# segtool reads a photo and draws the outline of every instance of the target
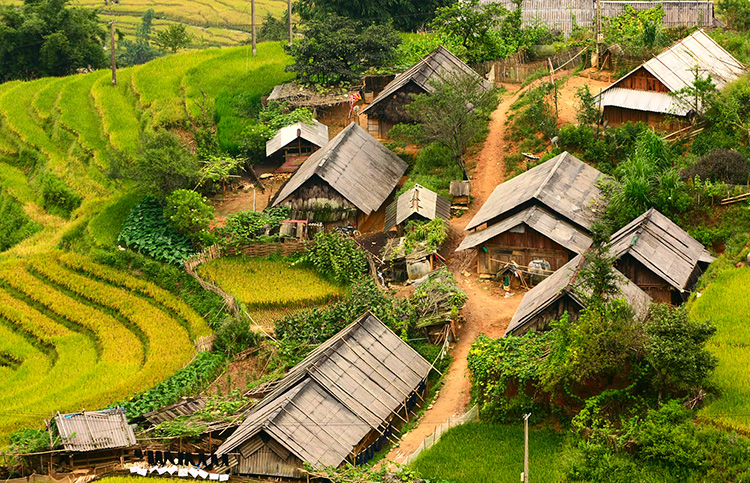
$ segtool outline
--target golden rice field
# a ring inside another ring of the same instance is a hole
[[[211,333],[203,319],[185,304],[157,286],[94,263],[82,256],[58,251],[22,259],[5,258],[0,265],[0,376],[4,382],[0,400],[0,441],[16,428],[38,426],[57,411],[65,412],[100,408],[152,386],[185,365],[196,353],[194,339]]]
[[[279,260],[239,256],[219,258],[200,265],[198,269],[200,276],[212,281],[252,309],[297,308],[326,303],[336,299],[345,293],[345,288],[321,278],[314,269],[308,267],[294,266],[284,260]]]
[[[708,344],[709,349],[718,359],[718,365],[710,381],[718,389],[719,395],[701,410],[700,415],[720,425],[750,433],[750,379],[748,369],[750,365],[750,288],[750,268],[730,268],[721,272],[691,304],[690,315],[697,320],[709,319],[718,330]]]

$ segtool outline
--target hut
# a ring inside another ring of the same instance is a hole
[[[580,292],[578,275],[580,270],[585,266],[585,255],[578,255],[569,262],[526,293],[506,330],[505,335],[521,335],[529,331],[540,331],[545,329],[550,321],[557,320],[566,312],[573,319],[577,319],[586,303]],[[620,290],[618,298],[622,298],[633,308],[636,318],[641,321],[645,320],[651,300],[648,295],[619,272],[615,270],[618,279],[617,283]]]
[[[384,229],[385,232],[389,231],[396,227],[399,234],[403,234],[403,229],[406,223],[411,220],[428,221],[438,218],[448,221],[450,220],[450,205],[449,201],[430,190],[416,183],[413,187],[405,192],[389,205],[386,207]]]
[[[610,252],[616,259],[616,268],[648,294],[656,302],[677,305],[685,301],[702,273],[714,259],[701,244],[668,218],[652,208],[615,233],[610,239]]]
[[[317,467],[337,467],[348,461],[354,464],[364,463],[385,444],[394,427],[414,406],[426,387],[426,379],[431,369],[430,364],[372,314],[368,313],[322,344],[289,372],[275,389],[254,407],[237,430],[218,448],[217,455],[229,455],[230,468],[235,474],[302,478],[304,463]]]
[[[368,132],[377,138],[386,138],[391,128],[397,123],[410,122],[411,119],[404,107],[411,102],[413,94],[418,94],[434,91],[433,82],[444,79],[453,74],[461,74],[473,76],[480,80],[485,89],[489,90],[493,86],[444,47],[440,46],[433,51],[388,84],[373,101],[362,110],[361,114],[366,114]]]
[[[309,157],[282,187],[271,202],[272,206],[287,206],[291,208],[292,219],[321,223],[328,227],[339,225],[350,225],[361,226],[369,216],[379,211],[384,203],[393,192],[407,168],[407,164],[356,124],[352,123],[324,147]]]
[[[360,89],[355,89],[322,93],[295,83],[285,83],[274,87],[266,102],[274,101],[284,103],[291,109],[305,107],[311,110],[316,119],[328,127],[330,135],[334,136],[348,125],[348,121],[351,117],[352,102],[360,98]]]
[[[674,94],[693,85],[697,74],[703,79],[710,75],[718,90],[748,72],[743,65],[702,30],[698,30],[663,52],[630,72],[605,89],[598,95],[597,100],[603,112],[603,118],[609,125],[618,126],[629,121],[636,122],[640,121],[653,126],[663,126],[676,118],[679,124],[689,123],[696,112],[696,106],[678,98]]]
[[[329,140],[328,127],[314,119],[311,125],[302,121],[281,128],[276,133],[266,144],[266,158],[273,163],[281,165],[276,172],[287,173],[294,172],[299,165],[313,153],[327,144]]]
[[[470,203],[470,180],[455,180],[450,182],[450,186],[449,191],[452,198],[453,205],[466,206]]]
[[[477,251],[477,269],[479,274],[495,274],[504,267],[514,262],[522,268],[528,267],[533,260],[545,260],[553,272],[590,247],[589,229],[595,220],[601,193],[597,182],[605,175],[565,152],[496,187],[492,194],[467,226],[470,231],[456,251],[472,249]]]

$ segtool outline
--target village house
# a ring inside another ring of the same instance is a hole
[[[346,462],[361,464],[369,460],[387,441],[397,425],[405,421],[409,412],[421,399],[431,367],[429,362],[369,312],[318,347],[283,378],[273,391],[253,408],[240,426],[217,450],[218,455],[229,455],[230,466],[235,474],[304,478],[303,463],[316,467],[337,467]]]
[[[643,290],[656,302],[678,305],[686,300],[700,276],[714,259],[701,244],[668,218],[652,208],[615,233],[610,239],[610,254],[616,258],[616,268]]]
[[[698,74],[702,79],[710,76],[718,90],[748,72],[743,65],[702,30],[698,30],[663,52],[630,72],[605,89],[598,95],[597,100],[602,110],[605,122],[612,126],[618,126],[629,121],[636,122],[640,121],[652,126],[668,127],[670,119],[676,119],[681,123],[689,123],[699,107],[691,100],[678,99],[674,94],[692,86]]]
[[[403,230],[406,224],[410,221],[429,221],[437,218],[449,221],[451,216],[450,209],[450,202],[433,191],[426,188],[416,183],[413,187],[405,192],[389,205],[386,208],[384,231],[389,231],[395,228],[399,235],[403,235]]]
[[[358,227],[366,223],[369,217],[378,212],[395,190],[409,165],[355,123],[352,123],[324,147],[310,156],[281,188],[272,201],[271,206],[290,206],[292,219],[322,223],[328,228],[339,225],[354,225]]]
[[[443,46],[439,46],[433,51],[389,83],[375,99],[360,112],[367,117],[361,121],[367,122],[367,129],[370,134],[378,138],[387,138],[390,130],[395,124],[413,121],[404,107],[412,101],[412,95],[431,92],[435,89],[432,84],[436,81],[447,79],[449,75],[460,74],[473,76],[480,80],[487,90],[491,89],[491,84],[483,78],[462,61]]]
[[[522,268],[528,267],[533,260],[543,260],[549,263],[550,270],[555,271],[567,263],[578,254],[583,253],[592,243],[588,232],[596,218],[601,194],[598,182],[604,175],[568,153],[565,152],[498,186],[465,229],[470,231],[456,251],[473,249],[477,251],[477,269],[479,274],[494,274],[513,262]]]
[[[288,109],[305,108],[310,109],[317,120],[328,127],[330,136],[334,136],[344,129],[354,117],[352,110],[352,101],[360,98],[360,89],[356,88],[346,91],[319,92],[296,83],[286,83],[275,86],[266,101],[284,103]]]
[[[540,331],[546,329],[550,321],[557,320],[566,312],[572,320],[577,319],[586,305],[585,299],[580,294],[580,282],[579,273],[586,263],[584,255],[578,255],[565,265],[538,284],[525,294],[504,335],[522,335],[529,331]],[[622,298],[630,305],[637,320],[643,321],[647,316],[651,299],[647,294],[616,269],[617,283],[620,293],[614,298]]]
[[[281,128],[276,133],[266,144],[266,161],[279,166],[275,171],[281,173],[290,173],[295,171],[307,157],[327,144],[329,140],[328,127],[314,119],[311,124],[301,121]]]

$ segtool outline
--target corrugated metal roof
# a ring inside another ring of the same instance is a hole
[[[604,107],[610,106],[659,113],[665,113],[677,116],[685,116],[690,112],[692,108],[675,97],[667,93],[648,91],[644,91],[615,87],[601,92],[601,106]]]
[[[521,211],[492,225],[485,229],[468,234],[456,250],[461,251],[473,248],[519,225],[524,224],[573,252],[582,253],[591,245],[592,240],[584,231],[555,215],[546,209],[539,206],[532,206]]]
[[[305,140],[319,147],[325,146],[329,140],[328,127],[314,119],[312,125],[301,121],[281,128],[277,132],[266,144],[266,157],[270,156],[274,154],[290,143],[300,138]]]
[[[742,63],[736,59],[701,29],[693,33],[655,57],[625,75],[603,91],[600,96],[615,88],[616,85],[642,67],[662,82],[672,93],[692,85],[695,79],[694,69],[698,67],[700,76],[704,78],[709,74],[718,89],[746,74],[747,70]],[[633,107],[635,109],[656,112],[673,113],[668,110],[658,111],[656,106],[652,106],[648,109],[641,107]],[[663,105],[666,103],[658,97],[648,98]],[[637,90],[638,96],[648,92]],[[639,101],[640,106],[645,102],[645,98]]]
[[[173,404],[148,413],[145,413],[140,417],[145,419],[155,426],[165,421],[169,421],[181,416],[190,415],[205,408],[206,402],[202,397],[190,397]]]
[[[402,223],[415,214],[430,220],[438,218],[448,221],[450,220],[450,202],[436,193],[416,183],[413,188],[405,192],[386,208],[386,213],[384,227],[384,231],[388,231],[397,225]]]
[[[582,254],[577,256],[537,285],[525,294],[506,331],[505,336],[510,334],[517,335],[523,334],[543,312],[565,296],[569,296],[583,309],[586,303],[576,292],[580,280],[576,277],[580,270],[586,263]],[[651,300],[647,294],[618,271],[613,269],[616,273],[621,294],[616,297],[625,299],[633,309],[638,320],[642,321],[646,318]]]
[[[491,195],[465,229],[469,230],[496,219],[513,213],[527,202],[544,205],[547,209],[574,224],[579,228],[587,231],[596,218],[597,204],[600,200],[601,191],[597,182],[605,175],[567,152],[565,152],[497,186]]]
[[[646,212],[621,229],[612,236],[610,242],[612,255],[619,259],[626,254],[631,255],[650,270],[679,291],[689,291],[697,280],[696,268],[699,262],[710,263],[713,259],[701,244],[668,218],[652,207]]]
[[[216,451],[227,455],[263,429],[302,460],[315,466],[339,466],[369,432],[384,423],[390,415],[399,409],[430,372],[430,364],[374,316],[368,313],[344,329],[315,350],[289,372],[275,390],[254,407],[240,427]]]
[[[317,175],[350,202],[367,215],[377,211],[395,188],[408,166],[404,161],[355,123],[351,123],[324,147],[311,155],[282,187],[272,202],[272,207],[282,203],[311,177]]]
[[[131,446],[137,444],[133,430],[129,425],[123,408],[98,411],[84,412],[72,414],[57,414],[54,419],[63,443],[64,448],[69,451],[88,451]]]
[[[461,73],[481,79],[486,90],[491,89],[492,85],[442,45],[441,45],[414,65],[398,76],[386,86],[380,94],[366,107],[362,110],[362,114],[366,114],[373,106],[390,97],[409,82],[413,82],[427,93],[434,90],[432,83],[437,80],[445,79],[447,74],[454,73]]]

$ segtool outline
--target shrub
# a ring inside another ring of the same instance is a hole
[[[409,254],[416,250],[424,250],[431,252],[438,250],[448,237],[448,223],[444,220],[440,218],[436,218],[428,222],[416,221],[409,221],[405,228],[405,238],[404,242],[405,254]]]
[[[252,324],[249,319],[245,317],[228,319],[217,329],[215,335],[214,348],[232,357],[243,351],[256,345],[259,339],[258,335],[254,332]]]
[[[144,191],[162,199],[175,190],[183,188],[193,188],[198,180],[199,166],[197,158],[181,145],[179,138],[165,130],[155,134],[147,135],[143,143],[143,148],[136,161],[134,176]]]
[[[364,253],[353,239],[337,232],[323,233],[316,233],[312,245],[307,252],[302,256],[301,260],[314,266],[319,273],[340,283],[352,283],[368,271],[369,263]]]
[[[694,165],[686,171],[687,177],[699,176],[701,180],[721,181],[730,184],[747,184],[749,180],[748,176],[750,172],[750,165],[746,156],[740,152],[728,149],[715,149],[704,156]]]
[[[169,224],[176,232],[190,240],[195,247],[208,246],[215,242],[216,238],[209,230],[210,223],[213,219],[214,209],[207,199],[194,191],[181,189],[173,192],[167,197],[164,212],[164,216]]]
[[[282,221],[288,219],[289,213],[289,208],[285,207],[269,208],[262,212],[257,212],[250,210],[241,211],[233,214],[227,217],[225,224],[217,229],[217,234],[219,238],[219,243],[225,246],[236,247],[242,246],[254,241],[271,241],[276,238],[267,236],[272,232],[275,232],[280,226]]]
[[[172,229],[165,221],[162,207],[154,197],[148,197],[134,207],[125,222],[118,238],[118,243],[147,255],[155,259],[173,264],[181,264],[193,251],[190,241]]]
[[[0,252],[7,250],[24,239],[29,237],[36,233],[42,229],[41,225],[31,220],[25,213],[21,204],[9,194],[0,188]]]
[[[40,180],[40,184],[43,201],[43,206],[49,213],[68,218],[74,209],[79,207],[82,201],[82,197],[72,189],[60,178],[50,173],[46,173]]]

